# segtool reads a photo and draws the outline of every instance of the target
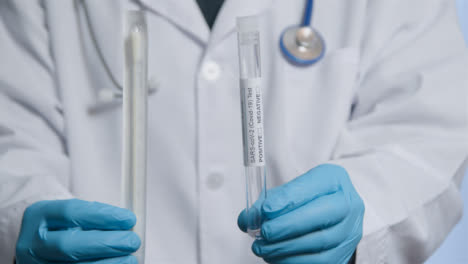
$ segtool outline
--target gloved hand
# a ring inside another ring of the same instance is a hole
[[[137,259],[129,255],[137,250],[141,243],[139,238],[134,232],[128,231],[136,224],[136,217],[131,211],[105,204],[72,199],[68,200],[40,201],[30,206],[25,210],[20,233],[16,248],[16,264],[40,264],[61,262],[72,263],[93,263],[98,264],[137,263]]]
[[[267,192],[267,197],[261,206],[261,210],[264,220],[261,228],[262,240],[255,241],[252,246],[253,253],[269,263],[280,264],[307,264],[320,263],[345,264],[352,256],[362,236],[362,226],[364,211],[363,201],[355,190],[345,169],[339,166],[326,164],[315,168],[288,183],[272,189]],[[239,215],[238,223],[241,230],[246,231],[247,216],[245,210]]]

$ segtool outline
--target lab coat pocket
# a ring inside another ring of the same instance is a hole
[[[314,65],[303,67],[293,65],[287,62],[284,66],[284,78],[281,89],[285,92],[284,97],[289,105],[288,109],[295,109],[294,116],[301,116],[305,118],[318,117],[317,113],[327,111],[327,115],[332,114],[339,110],[345,111],[345,106],[349,107],[352,101],[359,74],[358,66],[359,64],[359,57],[358,50],[354,48],[344,48],[329,52],[323,59]]]
[[[349,87],[357,73],[357,66],[359,62],[359,57],[358,50],[354,48],[341,48],[327,53],[323,59],[315,64],[307,66],[299,66],[286,62],[284,66],[286,82],[286,86],[303,87],[312,87],[313,90],[317,90],[319,86],[334,86],[337,88],[344,86]]]
[[[340,131],[346,123],[349,116],[356,86],[359,75],[359,54],[357,49],[351,48],[344,48],[328,52],[322,60],[314,65],[303,67],[293,65],[285,61],[278,69],[275,84],[269,95],[268,101],[266,102],[268,111],[266,119],[269,126],[268,131],[275,131],[268,135],[275,140],[269,148],[274,149],[273,156],[281,153],[287,157],[288,163],[279,165],[279,167],[286,166],[296,172],[303,172],[322,162],[329,160]],[[274,157],[273,160],[284,160],[279,157]]]

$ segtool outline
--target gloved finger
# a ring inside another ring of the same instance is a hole
[[[132,256],[126,256],[124,257],[112,258],[95,261],[84,262],[80,262],[77,264],[138,264],[136,257]]]
[[[261,212],[259,208],[252,207],[247,212],[247,209],[243,210],[238,217],[238,227],[244,232],[248,232],[249,230],[247,229],[254,230],[260,230],[263,222],[262,216]]]
[[[249,225],[249,220],[251,224],[255,220],[251,218],[261,218],[261,208],[264,201],[263,196],[264,198],[264,194],[259,196],[263,198],[262,199],[258,199],[252,206],[249,210],[251,211],[247,212],[247,209],[245,209],[239,214],[237,222],[238,226],[243,232],[247,232],[247,229]],[[262,223],[258,223],[259,229],[261,224]]]
[[[264,258],[276,258],[297,255],[316,253],[331,249],[336,247],[346,240],[349,234],[347,221],[343,221],[327,229],[321,230],[303,235],[295,238],[274,243],[270,243],[264,240],[258,240],[253,243],[252,249],[255,255]]]
[[[323,263],[327,263],[346,264],[352,256],[361,237],[355,237],[341,244],[337,247],[324,251],[318,253],[310,254],[294,255],[285,257],[273,258],[269,258],[267,257],[263,258],[267,263],[274,264],[302,264]]]
[[[247,213],[245,208],[240,214],[239,214],[237,222],[239,229],[244,232],[247,232]]]
[[[261,232],[264,239],[268,242],[276,242],[301,236],[321,229],[325,229],[342,221],[348,214],[350,209],[349,208],[347,199],[342,191],[338,191],[338,192],[320,197],[288,213],[267,221],[263,223]]]
[[[47,206],[44,206],[46,220],[48,228],[55,229],[66,228],[79,226],[83,229],[114,230],[127,230],[132,228],[136,223],[136,216],[129,210],[97,202],[91,202],[75,199],[71,200],[64,200],[48,201]]]
[[[267,219],[272,219],[296,209],[313,200],[321,196],[334,193],[341,189],[341,186],[339,178],[344,175],[347,175],[346,171],[341,167],[334,165],[325,164],[312,169],[306,173],[287,183],[278,187],[272,189],[267,193],[267,197],[262,207],[262,212]]]
[[[108,258],[100,260],[95,260],[80,262],[76,262],[76,264],[138,264],[136,257],[132,256],[126,256],[122,257]],[[69,264],[69,262],[61,263],[63,262],[54,262],[54,264]],[[40,263],[43,264],[47,264],[50,262],[43,262],[45,263]]]
[[[96,231],[98,230],[84,231],[77,228],[57,231],[49,231],[44,233],[40,239],[42,243],[35,243],[38,245],[33,248],[33,253],[40,258],[52,261],[71,261],[75,262],[87,260],[114,257],[125,256],[134,252],[140,247],[141,241],[136,233],[129,231]]]

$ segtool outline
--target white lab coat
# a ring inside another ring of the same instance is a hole
[[[461,201],[458,188],[462,175],[457,173],[467,154],[467,113],[468,63],[462,36],[456,22],[454,0],[352,0],[316,0],[313,23],[327,41],[327,54],[320,63],[307,67],[293,66],[284,59],[278,47],[279,34],[288,26],[300,22],[304,7],[304,1],[244,0],[227,0],[211,33],[194,0],[160,1],[145,0],[149,30],[149,75],[160,84],[149,102],[149,130],[147,263],[185,264],[190,263],[216,264],[261,263],[250,251],[251,240],[236,227],[237,214],[245,207],[235,16],[260,13],[262,20],[262,61],[264,82],[265,132],[269,187],[277,186],[324,162],[341,164],[349,171],[352,181],[365,202],[364,236],[358,248],[357,263],[421,263],[434,251],[461,216]],[[121,85],[123,56],[121,34],[122,10],[129,6],[112,0],[64,1],[1,0],[0,7],[0,263],[10,264],[24,208],[37,200],[75,197],[119,205],[120,191],[121,107],[90,114],[87,107],[95,103],[99,89],[115,89],[91,41],[83,7],[88,6],[90,24],[110,71]]]

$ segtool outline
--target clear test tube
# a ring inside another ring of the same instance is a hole
[[[247,216],[247,232],[253,237],[258,239],[261,238],[260,232],[262,223],[261,205],[266,197],[266,178],[263,121],[263,108],[261,82],[260,38],[258,18],[255,16],[237,18],[238,41],[241,102],[243,138],[244,160],[246,179],[246,192],[247,204],[246,208]]]
[[[145,17],[143,11],[127,11],[124,36],[125,58],[125,70],[123,96],[123,139],[122,174],[122,198],[124,207],[134,212],[137,218],[137,223],[133,229],[139,236],[141,240],[141,247],[135,254],[139,264],[143,264],[145,255],[146,205],[147,131],[147,99],[148,95],[147,82],[147,29]]]

